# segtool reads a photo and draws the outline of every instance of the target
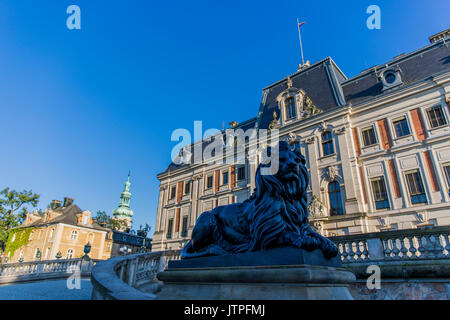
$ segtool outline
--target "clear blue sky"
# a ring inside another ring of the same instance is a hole
[[[202,120],[204,128],[222,128],[222,122],[241,121],[256,116],[261,98],[262,88],[296,71],[300,59],[296,18],[307,23],[301,28],[305,58],[314,63],[330,55],[349,78],[364,69],[390,60],[400,53],[412,51],[428,44],[428,36],[449,27],[450,2],[446,0],[436,1],[377,0],[331,1],[244,1],[240,0],[218,1],[70,0],[1,0],[0,5],[0,188],[8,186],[18,190],[31,189],[41,195],[40,207],[44,209],[51,200],[71,196],[83,210],[105,210],[109,213],[116,208],[129,168],[132,172],[131,205],[135,213],[135,226],[149,222],[153,233],[159,190],[156,175],[169,164],[171,148],[177,143],[170,141],[172,131],[177,128],[193,129],[193,120]],[[74,3],[81,8],[81,30],[67,30],[66,25],[66,8]],[[369,30],[366,26],[366,9],[371,3],[381,7],[381,30]]]

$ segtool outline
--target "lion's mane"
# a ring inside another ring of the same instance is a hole
[[[308,172],[304,165],[300,165],[300,173],[297,178],[289,183],[282,184],[277,175],[265,175],[261,174],[261,168],[266,165],[260,164],[257,169],[255,177],[256,187],[253,199],[248,199],[253,201],[253,205],[250,209],[249,215],[250,227],[250,233],[252,237],[252,241],[250,247],[250,251],[264,250],[276,246],[278,240],[283,232],[290,231],[300,234],[302,227],[308,225],[308,216],[307,197],[306,190],[308,186]]]

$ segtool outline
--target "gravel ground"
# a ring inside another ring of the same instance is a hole
[[[92,287],[90,279],[81,279],[79,289],[75,288],[71,290],[68,288],[66,279],[60,279],[56,280],[39,281],[24,283],[5,285],[0,286],[0,300],[89,300],[91,296]]]

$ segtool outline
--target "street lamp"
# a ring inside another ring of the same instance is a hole
[[[58,251],[55,257],[57,258],[55,259],[59,259],[63,256],[62,255],[60,251]]]
[[[19,263],[23,263],[24,260],[22,256],[21,256],[18,261]]]
[[[39,260],[41,259],[41,253],[39,249],[37,249],[36,255],[36,259]]]

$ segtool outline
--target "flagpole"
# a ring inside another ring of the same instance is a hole
[[[297,24],[299,36],[300,47],[301,49],[302,65],[304,65],[304,60],[303,56],[302,43],[301,38],[300,27],[298,17],[297,20]]]

